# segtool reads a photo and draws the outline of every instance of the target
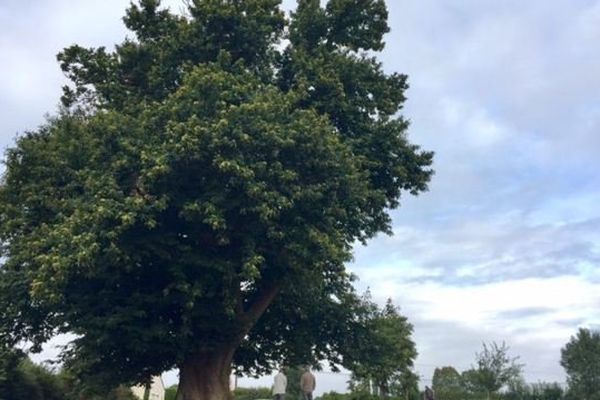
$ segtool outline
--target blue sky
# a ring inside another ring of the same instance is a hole
[[[419,353],[416,368],[426,385],[435,366],[454,365],[459,371],[470,367],[483,341],[505,341],[524,364],[527,380],[565,381],[559,362],[561,348],[578,327],[600,327],[600,66],[600,0],[389,0],[391,33],[387,37],[387,48],[380,56],[386,70],[408,73],[411,86],[404,114],[411,120],[410,139],[435,153],[435,174],[428,192],[416,198],[404,197],[401,208],[393,212],[394,236],[378,236],[365,247],[357,246],[355,261],[348,267],[360,277],[359,289],[369,288],[379,302],[390,296],[414,324]],[[3,0],[0,4],[0,53],[2,57],[0,80],[0,147],[6,148],[18,132],[34,128],[56,109],[63,79],[54,54],[69,44],[112,46],[127,34],[119,21],[128,2],[120,0],[93,1],[41,0],[34,2]],[[322,375],[320,389],[343,388],[344,376]],[[178,10],[178,0],[164,2]],[[289,8],[294,1],[283,1]]]

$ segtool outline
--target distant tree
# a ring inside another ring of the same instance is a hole
[[[5,400],[64,400],[67,396],[64,384],[59,377],[46,367],[33,363],[25,354],[17,350],[12,349],[3,352],[0,359],[0,399]]]
[[[560,400],[564,399],[564,391],[558,383],[551,383],[541,382],[532,384],[528,384],[521,380],[517,380],[510,383],[507,390],[502,395],[502,400]]]
[[[7,345],[0,343],[0,399],[8,399],[12,397],[14,383],[17,379],[18,367],[21,361],[25,356],[22,352]]]
[[[432,387],[438,398],[445,400],[462,400],[465,396],[465,390],[460,373],[455,368],[450,366],[440,368],[436,368],[433,375],[432,382]]]
[[[571,397],[577,399],[596,400],[600,399],[600,332],[581,328],[576,335],[571,337],[570,341],[561,349],[561,364],[567,373],[568,392]]]
[[[238,387],[233,392],[233,400],[249,400],[270,399],[273,397],[271,388],[265,387],[244,388]]]
[[[537,383],[531,384],[531,391],[532,395],[531,400],[560,400],[564,398],[565,392],[559,383],[554,383],[541,382]]]
[[[390,386],[390,391],[391,395],[398,399],[405,400],[420,400],[419,379],[418,375],[414,372],[410,370],[405,370],[407,371],[402,372],[398,378],[393,381]]]
[[[533,394],[532,386],[527,384],[523,378],[512,379],[508,384],[502,396],[503,400],[528,400],[532,398],[532,392]]]
[[[178,14],[161,7],[159,0],[140,0],[130,4],[123,21],[132,34],[111,49],[70,46],[58,55],[60,66],[71,82],[64,90],[61,112],[39,129],[23,134],[6,154],[6,170],[0,184],[0,333],[14,342],[29,340],[38,348],[54,334],[69,331],[77,336],[62,356],[83,379],[97,378],[109,387],[124,382],[145,382],[151,376],[178,366],[180,373],[179,389],[184,400],[221,400],[230,398],[229,379],[232,365],[254,375],[268,371],[283,359],[339,363],[341,342],[354,322],[352,278],[344,267],[357,240],[365,242],[380,232],[391,232],[390,210],[399,207],[401,193],[418,194],[427,189],[433,155],[407,140],[408,121],[401,116],[408,81],[405,75],[387,72],[374,55],[384,47],[383,37],[389,29],[385,0],[300,0],[293,14],[285,14],[278,0],[190,0],[184,13]]]
[[[382,309],[378,309],[376,305],[370,302],[369,294],[364,299],[367,308],[371,307],[370,315],[364,323],[364,332],[360,336],[360,341],[352,345],[345,357],[344,364],[352,373],[352,378],[355,386],[368,387],[371,383],[380,397],[384,398],[390,395],[396,395],[399,393],[392,393],[392,389],[398,389],[404,392],[411,390],[410,386],[414,375],[411,370],[417,354],[416,346],[411,337],[413,329],[407,318],[401,315],[390,299]]]
[[[479,381],[478,372],[476,369],[469,369],[461,372],[461,381],[465,394],[467,398],[471,398],[474,396],[481,399],[484,395],[484,390],[482,389]]]
[[[133,393],[129,385],[124,384],[113,387],[108,387],[100,385],[95,381],[82,381],[75,372],[63,367],[56,375],[61,384],[64,389],[64,400],[140,400]]]
[[[0,400],[139,400],[133,394],[129,387],[122,385],[114,389],[98,388],[93,385],[89,386],[77,380],[74,376],[64,369],[56,372],[43,365],[35,364],[23,352],[14,349],[6,350],[0,351]]]
[[[476,367],[468,372],[466,379],[471,385],[471,389],[482,393],[489,399],[492,395],[497,393],[512,381],[521,379],[523,365],[516,362],[520,357],[510,357],[508,353],[509,348],[504,342],[500,345],[494,342],[487,344],[484,343],[482,352],[476,354]]]

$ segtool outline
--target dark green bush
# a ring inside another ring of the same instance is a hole
[[[269,399],[273,398],[271,388],[262,387],[255,388],[236,388],[233,393],[234,400],[248,400]]]

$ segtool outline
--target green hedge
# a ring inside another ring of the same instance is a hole
[[[254,388],[236,388],[233,393],[234,400],[250,400],[269,399],[273,398],[272,392],[270,388],[262,387],[258,387]]]

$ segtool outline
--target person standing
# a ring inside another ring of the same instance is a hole
[[[313,400],[313,392],[316,386],[316,381],[315,376],[311,373],[309,368],[307,366],[304,373],[301,376],[300,383],[300,387],[302,394],[304,400]]]
[[[287,383],[287,378],[285,374],[285,367],[280,367],[278,374],[275,375],[274,379],[273,390],[274,400],[284,400],[286,391]]]

